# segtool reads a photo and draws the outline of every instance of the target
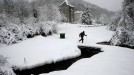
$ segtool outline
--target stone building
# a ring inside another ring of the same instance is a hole
[[[68,0],[66,0],[61,4],[60,5],[60,10],[62,14],[67,18],[62,20],[65,22],[70,22],[70,23],[74,22],[74,6],[69,3]]]

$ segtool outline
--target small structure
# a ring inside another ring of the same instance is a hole
[[[60,33],[60,39],[65,39],[65,33]]]
[[[74,6],[69,3],[68,0],[66,0],[61,4],[60,5],[60,12],[67,18],[62,21],[66,22],[71,22],[69,23],[74,22]]]

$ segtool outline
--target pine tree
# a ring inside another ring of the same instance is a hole
[[[82,15],[81,20],[83,24],[91,25],[92,24],[91,15],[88,8],[86,8],[86,12],[85,10]]]
[[[110,42],[112,45],[126,46],[130,47],[134,47],[134,14],[133,16],[134,12],[134,1],[132,0],[124,0],[123,4],[123,8],[120,21],[119,21],[116,29],[117,29],[115,34],[113,36]]]

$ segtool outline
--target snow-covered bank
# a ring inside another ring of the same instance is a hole
[[[134,57],[134,51],[129,49],[116,47],[107,46],[103,46],[103,48],[104,52],[98,54],[90,58],[82,59],[78,61],[71,66],[71,67],[64,71],[57,71],[47,74],[40,74],[43,75],[130,75],[134,74],[134,59],[133,61]]]
[[[77,46],[72,40],[66,39],[68,40],[60,39],[59,40],[59,36],[55,35],[47,37],[38,36],[34,38],[27,40],[24,41],[20,43],[8,46],[9,47],[2,47],[0,50],[0,54],[5,56],[10,58],[8,58],[8,59],[11,64],[14,65],[18,66],[25,67],[36,65],[42,63],[55,61],[63,59],[67,57],[70,57],[79,55],[80,53],[79,49],[75,46]],[[55,38],[52,37],[55,36]]]
[[[58,34],[55,34],[51,36],[47,37],[38,36],[34,38],[26,40],[17,44],[16,44],[9,46],[5,46],[1,48],[0,49],[0,54],[10,57],[8,59],[11,64],[14,65],[25,66],[29,66],[42,63],[47,61],[47,62],[55,60],[54,61],[64,58],[75,56],[79,54],[80,54],[80,52],[76,46],[78,45],[91,46],[102,48],[102,49],[104,52],[98,54],[90,58],[82,59],[76,62],[70,67],[67,70],[63,71],[57,71],[42,75],[133,75],[134,73],[134,50],[126,48],[119,47],[113,46],[102,45],[96,44],[97,42],[108,41],[112,36],[114,32],[105,29],[107,28],[106,26],[92,27],[80,27],[79,28],[80,24],[69,24],[64,23],[59,25],[58,26]],[[84,30],[87,35],[83,44],[78,42],[79,37],[78,36],[81,31],[82,31]],[[59,39],[59,33],[65,33],[66,37],[66,39]],[[24,58],[26,59],[26,63],[24,63]]]
[[[66,59],[62,59],[55,62],[49,63],[45,63],[34,66],[30,68],[26,68],[19,70],[21,69],[14,70],[16,74],[27,75],[34,74],[34,75],[43,73],[47,73],[55,71],[59,71],[68,69],[72,64],[73,66],[73,62],[74,63],[81,59],[85,58],[89,58],[96,54],[100,53],[101,51],[102,53],[101,48],[93,47],[79,46],[77,47],[80,49],[81,53],[79,56],[77,56],[69,58],[67,57]]]
[[[36,65],[42,63],[55,61],[68,58],[69,57],[76,56],[80,54],[80,52],[78,48],[77,47],[78,44],[82,44],[78,42],[79,37],[78,36],[81,31],[85,30],[87,35],[89,36],[85,37],[85,43],[83,44],[89,44],[87,43],[94,44],[99,41],[109,40],[110,36],[104,36],[102,35],[108,35],[106,34],[112,35],[111,34],[113,32],[110,32],[110,34],[107,32],[108,33],[102,33],[107,31],[107,30],[104,29],[106,28],[105,26],[99,27],[86,28],[84,27],[79,27],[79,25],[75,24],[69,24],[63,23],[58,26],[58,34],[55,34],[51,36],[45,37],[39,36],[26,40],[23,41],[19,43],[13,45],[7,46],[2,46],[0,49],[0,54],[5,56],[10,58],[8,58],[8,59],[11,64],[14,65],[23,67]],[[59,33],[61,33],[64,32],[66,36],[66,39],[60,39],[59,37]],[[100,36],[104,39],[99,38],[98,40],[97,36],[98,37]],[[101,30],[103,32],[98,32]],[[94,38],[95,37],[97,38]]]
[[[108,41],[112,35],[113,33],[113,32],[105,30],[105,27],[103,26],[101,27],[85,28],[80,28],[80,30],[85,30],[88,35],[92,35],[90,37],[88,36],[89,37],[85,40],[89,40],[82,45],[90,46],[94,46],[101,47],[104,52],[98,54],[90,58],[82,59],[73,64],[71,67],[64,71],[57,71],[47,74],[40,74],[43,75],[133,75],[134,73],[134,59],[133,61],[134,57],[134,53],[133,49],[131,49],[119,47],[114,46],[100,45],[94,44],[97,42],[104,41]],[[71,29],[75,31],[77,29]]]

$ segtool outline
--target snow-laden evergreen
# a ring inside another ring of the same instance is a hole
[[[133,42],[134,38],[134,1],[130,0],[129,1],[125,0],[124,0],[122,13],[121,16],[121,17],[116,27],[116,33],[115,33],[110,41],[110,42],[112,45],[127,46],[134,47],[134,40]],[[116,19],[115,23],[117,21]]]
[[[92,25],[91,14],[88,8],[87,7],[86,11],[83,12],[81,18],[81,20],[83,24]]]
[[[112,20],[109,24],[108,29],[114,31],[116,31],[116,29],[121,18],[122,12],[123,11],[121,11],[117,12],[112,18]]]

